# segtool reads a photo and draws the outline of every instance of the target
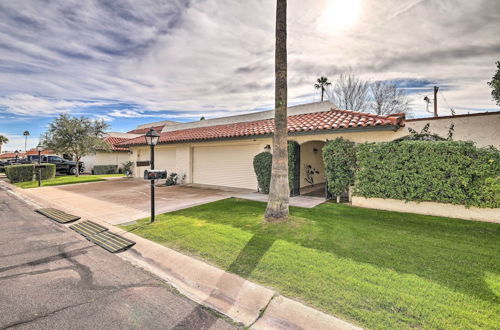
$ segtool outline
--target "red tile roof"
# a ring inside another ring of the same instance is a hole
[[[112,151],[128,151],[128,148],[124,147],[121,147],[117,146],[118,144],[128,140],[131,138],[126,138],[107,136],[104,140],[110,147]]]
[[[150,127],[145,128],[135,129],[128,132],[126,133],[133,134],[145,134],[149,131]],[[152,127],[155,131],[160,132],[161,132],[165,125],[161,125],[159,126],[154,126]]]
[[[368,127],[397,125],[404,126],[404,115],[400,114],[385,116],[337,109],[333,109],[329,111],[288,116],[288,129],[289,133],[327,130],[345,128]],[[200,127],[161,133],[160,136],[159,144],[209,140],[239,137],[265,135],[271,135],[274,131],[274,119],[267,119],[251,122],[246,122],[204,127]],[[122,146],[141,145],[146,145],[145,139],[142,135],[141,137],[134,138],[118,144]]]
[[[26,152],[26,155],[38,155],[38,150],[37,152],[36,148],[33,148],[31,149]],[[45,155],[50,154],[55,154],[53,150],[44,150],[40,153]]]
[[[16,156],[14,152],[6,152],[8,153],[4,153],[0,154],[0,159],[14,159]],[[26,153],[20,152],[18,156],[20,158],[24,157]]]

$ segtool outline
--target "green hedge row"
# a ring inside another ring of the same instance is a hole
[[[483,148],[477,148],[472,142],[456,141],[401,141],[399,142],[365,143],[357,145],[357,164],[359,168],[356,174],[355,194],[359,196],[397,199],[409,201],[430,201],[481,207],[500,208],[500,152],[493,147]]]
[[[94,165],[93,170],[93,174],[97,175],[108,174],[114,174],[118,173],[118,166],[116,165]]]
[[[32,164],[25,164],[21,165],[10,165],[5,167],[5,171],[7,177],[11,183],[16,183],[21,182],[32,181],[34,176],[34,165]]]
[[[325,173],[329,192],[334,195],[339,199],[340,195],[348,190],[349,186],[354,184],[356,161],[355,143],[346,139],[340,137],[327,142],[323,148],[323,158],[325,169]]]
[[[44,180],[52,179],[55,177],[56,173],[56,164],[44,163],[44,167],[41,170],[41,179]],[[38,180],[39,174],[39,170],[35,168],[34,170],[35,174],[35,180]]]
[[[257,176],[258,186],[261,192],[267,194],[269,193],[272,167],[272,154],[268,152],[261,152],[254,157],[253,165],[256,176]],[[300,186],[300,145],[295,141],[288,141],[288,158],[290,195],[294,196],[299,194]]]
[[[6,175],[11,183],[25,182],[29,181],[38,180],[39,174],[39,169],[35,168],[35,164],[25,164],[21,165],[10,165],[5,167]],[[56,173],[56,165],[47,163],[43,163],[44,166],[41,170],[41,176],[42,180],[45,180],[54,178]]]

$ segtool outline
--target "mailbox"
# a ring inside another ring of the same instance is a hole
[[[147,170],[147,168],[144,172],[144,179],[149,180],[153,180],[166,179],[167,177],[167,171],[165,170]]]

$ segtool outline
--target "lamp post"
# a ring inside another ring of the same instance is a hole
[[[41,187],[41,179],[42,175],[41,162],[41,153],[43,150],[43,146],[40,144],[37,145],[36,149],[38,153],[38,187]]]
[[[146,142],[150,147],[150,169],[154,171],[154,148],[156,144],[157,144],[159,140],[160,134],[157,132],[152,128],[149,128],[151,129],[147,132],[145,136]],[[155,218],[155,205],[154,186],[154,182],[153,178],[150,182],[151,182],[151,218],[150,222],[153,223]]]
[[[14,151],[15,157],[15,163],[18,163],[19,151],[17,150]]]

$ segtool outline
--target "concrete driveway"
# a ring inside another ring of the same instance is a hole
[[[97,219],[112,224],[125,223],[150,216],[150,185],[148,180],[120,178],[107,181],[39,188],[23,190],[23,194],[27,195],[34,200],[82,217],[88,219]],[[199,188],[184,186],[156,187],[156,214],[164,213],[224,199],[235,195],[235,191],[225,191],[213,189]]]

